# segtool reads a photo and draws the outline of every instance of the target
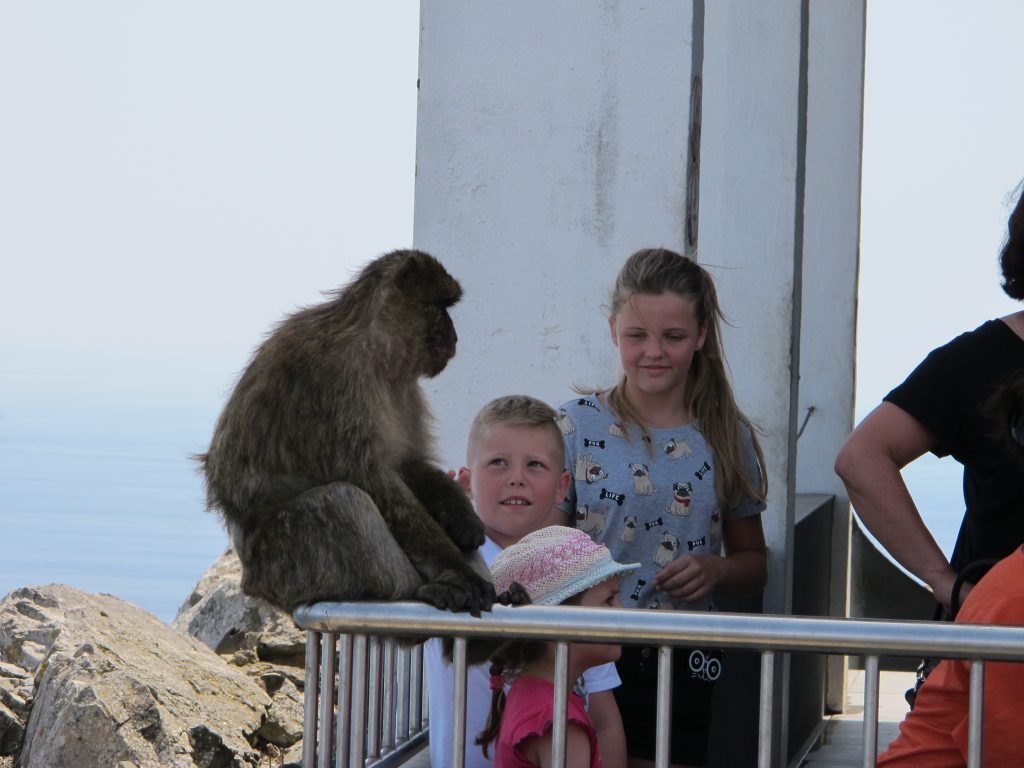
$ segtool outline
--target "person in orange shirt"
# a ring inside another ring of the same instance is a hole
[[[965,660],[944,660],[930,674],[917,695],[915,706],[900,725],[900,734],[879,758],[877,764],[879,768],[909,768],[918,766],[930,768],[961,768],[966,765],[968,738],[968,709],[971,664]],[[1024,728],[1022,724],[1022,706],[1024,702],[1024,663],[1008,662],[987,662],[985,668],[983,742],[983,766],[1012,766],[1024,764]],[[956,618],[956,623],[1017,625],[1024,626],[1024,548],[1019,547],[1012,554],[997,563],[970,592]]]
[[[963,660],[944,660],[929,675],[918,692],[914,707],[900,725],[900,734],[878,760],[878,768],[908,768],[919,766],[930,768],[960,768],[967,763],[970,662]],[[983,766],[1024,766],[1024,734],[1021,711],[1024,700],[1024,662],[988,662],[984,667]],[[995,564],[969,593],[954,620],[958,623],[1024,626],[1024,547],[1018,546],[1012,553]],[[1012,473],[1024,473],[1024,378],[1024,374],[1005,381],[981,407],[985,419],[993,425],[989,436],[1003,457],[1003,466]],[[1024,499],[1019,499],[1020,508],[1024,510]]]

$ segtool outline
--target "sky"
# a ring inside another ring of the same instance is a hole
[[[0,416],[21,423],[21,415],[31,411],[34,426],[52,423],[58,430],[98,409],[218,410],[237,373],[270,326],[295,307],[319,301],[321,292],[345,283],[356,266],[387,250],[411,245],[415,151],[418,3],[253,2],[140,3],[100,0],[89,2],[0,3],[0,98],[6,116],[0,123],[0,325]]]
[[[106,0],[34,2],[0,3],[0,299],[0,438],[27,436],[84,442],[163,429],[202,451],[218,411],[252,350],[279,318],[347,281],[360,265],[383,252],[412,244],[419,3],[409,0],[375,3],[234,1],[151,3]],[[1020,99],[1019,31],[1024,28],[1024,4],[1011,0],[868,0],[857,380],[859,419],[931,349],[961,332],[1019,308],[999,291],[996,260],[1014,190],[1024,174],[1024,100]]]
[[[984,0],[967,4],[942,0],[868,0],[867,15],[857,366],[857,412],[863,416],[932,349],[984,321],[1021,309],[1000,290],[996,258],[1003,239],[1016,188],[1024,176],[1024,101],[1020,97],[1019,31],[1024,28],[1024,2]]]

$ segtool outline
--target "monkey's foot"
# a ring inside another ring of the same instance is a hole
[[[421,586],[416,593],[416,598],[432,605],[439,609],[460,612],[466,611],[475,616],[479,616],[482,611],[490,611],[496,598],[492,584],[473,573],[465,574],[452,571],[443,571],[436,579]]]
[[[530,597],[525,588],[521,586],[518,582],[514,581],[510,584],[509,588],[496,596],[496,601],[502,605],[515,606],[528,605],[531,601]]]

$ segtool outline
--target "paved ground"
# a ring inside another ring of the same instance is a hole
[[[863,765],[862,756],[864,684],[864,673],[860,670],[851,670],[848,674],[847,712],[842,715],[830,716],[817,746],[808,754],[801,766],[807,768],[859,768]],[[898,734],[898,726],[909,709],[903,693],[914,684],[914,672],[892,672],[884,671],[880,673],[879,694],[878,752],[883,752],[887,746]]]

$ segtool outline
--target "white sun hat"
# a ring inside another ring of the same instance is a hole
[[[607,547],[592,540],[589,535],[577,529],[564,526],[551,526],[530,533],[498,554],[491,567],[496,591],[500,593],[508,589],[513,580],[525,588],[533,604],[556,605],[612,577],[634,571],[641,567],[639,563],[621,564],[613,560]]]

